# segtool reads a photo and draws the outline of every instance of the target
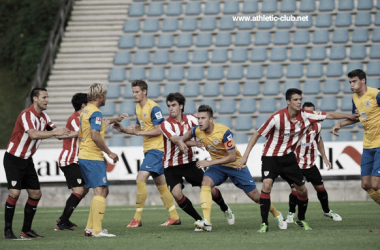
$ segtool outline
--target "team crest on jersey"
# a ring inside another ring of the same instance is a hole
[[[214,145],[218,145],[219,143],[220,142],[216,139],[214,139],[213,142]]]
[[[103,183],[106,183],[107,181],[106,177],[103,177]]]
[[[145,113],[143,113],[143,118],[146,119],[147,118],[147,114]]]
[[[269,171],[264,171],[264,176],[268,176],[269,175]]]
[[[371,102],[370,101],[367,101],[366,100],[365,105],[367,108],[371,107]]]
[[[217,150],[215,147],[211,145],[207,145],[208,150],[214,152],[218,151]]]
[[[78,178],[77,181],[78,184],[81,184],[82,182],[82,180]]]
[[[141,128],[145,128],[145,125],[143,120],[140,120],[140,126]]]
[[[14,188],[15,185],[16,187],[17,181],[13,181],[12,179],[11,184]]]
[[[161,111],[155,113],[156,119],[162,119],[163,117]]]
[[[102,120],[101,117],[96,117],[96,119],[95,124],[100,125],[101,125]]]

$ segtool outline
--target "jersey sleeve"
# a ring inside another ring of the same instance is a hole
[[[35,125],[33,123],[31,119],[31,112],[24,112],[21,116],[22,125],[25,131],[25,132],[29,130],[30,129],[35,129]]]
[[[76,118],[72,119],[71,123],[72,129],[73,127],[74,131],[79,131],[79,123],[80,125],[79,117],[74,117]]]
[[[56,128],[55,126],[48,115],[45,113],[44,114],[46,118],[47,122],[46,130],[48,131],[51,131]]]
[[[175,130],[174,132],[170,123],[166,121],[165,121],[160,124],[160,128],[164,136],[168,139],[172,138],[171,137],[176,135]]]
[[[376,100],[379,107],[380,105],[380,92],[378,92],[376,96]]]
[[[137,115],[135,120],[137,125],[140,125],[139,121],[137,117]]]
[[[198,127],[198,125],[197,125],[191,129],[191,133],[192,137],[196,137],[196,130]]]
[[[352,98],[352,114],[355,114],[356,110],[357,109],[353,100]]]
[[[326,112],[322,112],[306,110],[302,110],[303,115],[312,123],[318,121],[322,121],[326,119]]]
[[[235,144],[233,138],[233,133],[229,130],[227,130],[224,134],[222,142],[223,142],[224,146],[227,151],[234,150],[235,148]]]
[[[151,113],[151,119],[154,126],[159,125],[164,121],[164,119],[162,113],[162,109],[161,111],[160,107],[156,106],[152,108]]]
[[[89,120],[91,128],[92,129],[93,129],[100,131],[101,129],[102,121],[103,117],[102,119],[102,113],[98,111],[94,112],[90,117]]]
[[[275,125],[275,120],[274,116],[272,116],[256,131],[262,136],[267,137],[267,136],[272,129]]]

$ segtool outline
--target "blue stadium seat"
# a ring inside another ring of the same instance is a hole
[[[249,136],[247,134],[243,133],[235,133],[233,136],[233,137],[235,144],[248,144],[249,140]]]
[[[192,17],[187,17],[189,18],[184,18],[182,22],[181,31],[195,31],[197,28],[197,19]]]
[[[172,34],[162,34],[159,36],[158,43],[158,48],[168,48],[172,47],[174,43],[174,39]]]
[[[133,35],[124,35],[120,37],[119,42],[119,47],[120,49],[129,48],[133,48],[135,45],[135,36]]]
[[[223,86],[223,96],[238,96],[240,92],[240,86],[238,82],[226,82]]]
[[[333,120],[324,120],[322,123],[322,129],[326,129],[327,132],[327,128],[329,130],[335,126],[335,121]],[[331,133],[330,131],[329,133]]]
[[[216,123],[219,123],[224,125],[230,128],[232,128],[233,124],[232,123],[232,118],[229,116],[220,116],[216,118]]]
[[[333,11],[335,8],[335,1],[327,0],[320,0],[319,5],[319,11]]]
[[[270,29],[274,27],[274,21],[258,21],[257,24],[258,29]]]
[[[286,47],[273,47],[271,51],[271,55],[270,60],[273,61],[285,61],[287,58],[287,52]]]
[[[192,59],[192,63],[206,63],[208,60],[208,50],[194,50],[193,52]]]
[[[294,0],[284,0],[281,2],[281,6],[280,11],[283,12],[292,12],[292,13],[296,11],[297,7],[296,6],[296,1]]]
[[[262,113],[272,113],[276,111],[277,110],[277,106],[276,99],[272,98],[264,98],[260,100],[260,105],[259,112]]]
[[[312,97],[306,96],[307,97],[303,97],[303,103],[308,102],[310,102],[314,104],[315,105],[315,109],[318,110],[319,110],[318,108],[318,104],[317,99],[316,97]]]
[[[149,3],[148,16],[159,16],[163,15],[164,10],[163,5],[162,3],[151,3],[150,5]]]
[[[323,76],[323,67],[321,63],[311,63],[307,65],[307,77],[319,77]]]
[[[332,133],[330,131],[324,130],[322,131],[321,132],[321,136],[323,141],[326,142],[331,142],[332,140]],[[322,124],[323,126],[323,123]]]
[[[301,0],[300,7],[300,11],[303,12],[311,12],[316,10],[316,5],[315,0]]]
[[[354,45],[350,47],[350,59],[364,59],[366,56],[366,47],[363,45]],[[370,51],[370,57],[371,59],[372,54]]]
[[[120,105],[120,106],[118,114],[120,115],[124,113],[128,114],[130,116],[134,115],[136,110],[135,107],[136,107],[136,103],[133,101],[123,101]]]
[[[356,134],[356,141],[363,141],[364,131],[365,130],[359,130]]]
[[[239,113],[245,114],[248,113],[255,113],[256,111],[256,100],[252,99],[254,98],[250,98],[248,99],[241,99],[239,107]]]
[[[377,1],[376,9],[380,9],[380,1],[378,0]]]
[[[124,68],[111,68],[109,75],[109,81],[112,82],[123,82],[126,78],[126,69]]]
[[[300,82],[297,80],[289,80],[285,82],[283,88],[283,94],[285,94],[288,89],[293,88],[301,89]]]
[[[197,39],[196,46],[199,47],[207,47],[211,45],[212,43],[212,34],[210,33],[200,33],[197,35]]]
[[[346,74],[347,72],[347,74],[353,70],[358,69],[362,69],[363,71],[363,66],[362,62],[349,62],[347,65]]]
[[[350,96],[343,96],[343,98],[341,100],[341,108],[340,106],[341,111],[352,111],[353,104],[352,99],[352,97]]]
[[[186,97],[198,97],[198,96],[200,93],[200,87],[199,83],[189,83],[189,82],[184,85],[184,90],[183,95]]]
[[[114,85],[116,84],[108,84],[107,87],[107,98],[116,98],[116,99],[120,97],[121,90],[120,89],[120,85],[118,84]]]
[[[342,11],[340,10],[353,10],[354,8],[354,0],[339,0],[338,9],[338,10]]]
[[[150,19],[145,19],[143,27],[143,31],[146,32],[157,32],[159,29],[159,20],[154,18],[148,18]]]
[[[350,85],[348,80],[345,80],[343,86],[343,93],[348,94],[352,94],[352,92],[350,88]]]
[[[299,78],[303,76],[303,68],[302,64],[288,64],[287,69],[287,78]]]
[[[196,105],[195,101],[193,100],[186,100],[184,111],[185,114],[195,114],[197,112]]]
[[[306,94],[319,94],[320,92],[320,85],[321,85],[319,81],[317,80],[306,80],[304,84],[303,93]]]
[[[172,66],[169,70],[168,78],[166,78],[170,81],[180,81],[184,79],[184,68],[179,66]]]
[[[335,77],[342,76],[343,72],[343,68],[342,63],[338,62],[331,62],[327,64],[326,76],[331,77]]]
[[[337,98],[334,96],[325,96],[321,98],[321,103],[320,107],[322,111],[336,111],[338,107],[337,102]]]
[[[125,21],[124,30],[124,32],[132,32],[134,33],[139,31],[140,29],[140,20],[138,19],[129,19]]]
[[[161,94],[160,85],[157,83],[153,84],[149,84],[148,90],[147,94],[148,98],[157,98],[161,96]]]
[[[371,25],[371,13],[369,12],[358,12],[357,14],[356,12],[355,22],[355,26],[367,26]]]
[[[164,67],[151,67],[149,71],[149,76],[148,80],[151,81],[163,81],[165,78],[165,71]]]
[[[186,15],[199,15],[201,12],[201,3],[199,2],[187,2],[186,7]]]
[[[228,59],[228,53],[227,49],[214,49],[212,53],[212,57],[211,62],[214,63],[223,63],[227,61]]]
[[[256,117],[255,125],[255,129],[258,130],[270,117],[270,115],[260,115]]]
[[[316,23],[316,27],[321,28],[326,28],[331,26],[332,24],[332,18],[331,14],[327,13],[319,13],[317,16]]]
[[[132,3],[129,7],[128,15],[131,17],[140,16],[144,15],[145,11],[145,8],[143,3]]]
[[[137,65],[148,64],[150,61],[150,52],[146,50],[140,50],[135,53],[135,54],[133,63]]]
[[[141,67],[142,68],[138,67],[140,68],[136,67],[135,67],[130,69],[129,77],[129,81],[137,80],[142,79],[144,80],[145,78],[145,69]]]
[[[293,61],[303,61],[305,60],[307,56],[306,55],[306,47],[292,47],[291,52],[290,60]]]
[[[275,13],[277,10],[277,0],[267,0],[262,2],[262,7],[261,12],[264,13]]]
[[[188,68],[188,72],[187,77],[188,80],[202,80],[204,77],[204,68],[201,66],[192,66]]]
[[[159,104],[160,109],[161,107],[162,113],[164,116],[168,116],[170,113],[168,109],[166,101],[161,101]]]
[[[177,30],[179,26],[178,25],[178,19],[176,18],[166,18],[163,20],[162,31],[167,32],[173,32]]]
[[[296,30],[294,33],[293,43],[296,44],[308,44],[310,41],[309,31],[307,30]]]
[[[258,4],[256,0],[246,0],[245,2],[244,0],[242,11],[243,14],[247,14],[256,13],[258,10]]]
[[[283,66],[280,64],[271,64],[267,66],[267,70],[266,74],[267,78],[271,78],[269,79],[276,78],[281,78],[283,75]]]
[[[369,57],[372,59],[380,59],[380,45],[371,45],[370,50]]]
[[[144,34],[140,36],[139,41],[138,48],[149,48],[153,47],[155,42],[154,37],[153,35],[145,34]]]
[[[379,76],[380,74],[380,61],[370,61],[367,65],[367,75],[370,76]]]
[[[249,96],[258,95],[260,94],[260,83],[257,81],[248,81],[250,82],[245,82],[243,86],[243,90],[242,94],[245,96]]]
[[[236,101],[233,99],[222,99],[219,104],[219,114],[231,114],[235,113],[236,109]]]
[[[240,79],[244,77],[244,70],[242,65],[231,65],[228,67],[227,74],[227,79]]]
[[[177,38],[177,47],[190,47],[193,43],[193,38],[192,34],[186,33],[181,33],[183,34],[179,34]]]
[[[353,137],[351,131],[342,131],[342,130],[338,132],[339,134],[340,135],[335,137],[335,141],[344,142],[342,141],[349,142],[353,141]]]
[[[366,83],[368,87],[379,88],[380,88],[380,79],[378,78],[367,78],[367,82]]]
[[[261,65],[249,65],[247,69],[247,79],[261,79],[263,76],[264,75],[263,70],[263,66]]]
[[[380,25],[380,12],[377,12],[375,16],[375,20],[374,23],[377,27],[378,26]]]
[[[277,22],[277,28],[280,29],[291,29],[293,26],[293,21],[288,20],[284,20],[284,21]],[[286,15],[280,15],[279,17],[282,18],[284,16],[286,17]]]
[[[207,3],[206,1],[205,7],[204,14],[208,14],[213,15],[219,14],[220,10],[220,6],[218,1],[208,1]]]
[[[108,146],[111,147],[125,147],[126,145],[125,137],[123,136],[113,136],[109,138],[109,141]]]
[[[290,32],[288,31],[276,31],[275,33],[274,40],[274,44],[277,45],[286,45],[290,43]]]
[[[326,57],[326,47],[324,46],[313,46],[310,51],[310,60],[324,60]]]
[[[103,116],[108,117],[110,117],[116,114],[116,106],[115,102],[109,101],[107,101],[105,105],[101,107],[100,108],[101,111]]]
[[[224,76],[224,71],[222,66],[211,66],[208,68],[208,72],[207,79],[210,80],[219,80],[223,78]]]
[[[165,97],[169,95],[171,93],[180,92],[180,85],[176,83],[169,83],[165,85],[164,90],[162,94]]]
[[[283,109],[287,107],[288,106],[287,102],[285,98],[281,98],[280,103],[279,109]]]
[[[349,40],[349,34],[348,29],[335,29],[333,33],[333,43],[347,43]]]
[[[330,60],[342,60],[346,58],[346,49],[344,45],[335,45],[331,47],[330,56]]]
[[[337,13],[335,21],[335,25],[338,27],[347,27],[351,26],[352,22],[352,20],[351,13]]]
[[[232,38],[231,33],[218,33],[216,37],[215,45],[218,46],[230,46],[232,43]]]
[[[313,34],[313,43],[317,44],[328,43],[329,41],[329,31],[327,30],[315,30]]]
[[[251,130],[253,127],[253,118],[250,116],[238,116],[236,119],[235,126],[235,130],[238,131]]]
[[[237,48],[232,51],[231,62],[243,62],[247,61],[248,53],[247,49],[243,48]]]
[[[126,128],[130,126],[131,124],[130,119],[124,119],[119,123],[125,128]],[[113,126],[111,124],[109,127],[109,131],[113,130],[111,131],[115,134],[121,134],[121,132],[119,132],[115,129],[110,128]],[[125,141],[125,137],[121,137],[124,138],[124,142]]]
[[[352,42],[357,43],[364,43],[368,41],[369,39],[369,32],[367,28],[361,28],[359,29],[354,29],[353,32],[352,38]]]
[[[129,137],[129,141],[128,146],[133,147],[141,147],[143,144],[143,136],[131,136],[133,137]]]
[[[167,64],[169,61],[169,56],[170,58],[169,51],[163,50],[156,50],[154,54],[154,56],[153,63],[156,64]]]
[[[373,7],[373,0],[360,0],[362,1],[358,1],[357,5],[357,9],[360,10],[371,10]]]
[[[129,51],[117,51],[115,55],[115,57],[113,63],[116,65],[125,65],[130,63],[131,61],[131,56]]]
[[[380,42],[380,28],[375,28],[377,29],[373,29],[372,32],[372,42]]]
[[[252,49],[251,60],[253,62],[259,62],[266,61],[267,59],[267,49],[265,48],[254,48]]]
[[[219,30],[230,30],[234,29],[236,25],[232,18],[229,16],[224,16],[222,17],[221,17],[219,26]],[[240,22],[243,23],[251,23],[249,22]]]
[[[239,2],[237,1],[228,1],[224,2],[224,7],[223,14],[235,14],[239,12]]]
[[[211,31],[215,29],[216,29],[216,18],[214,17],[203,17],[201,21],[200,28],[201,31]]]
[[[295,22],[297,23],[296,27],[299,28],[311,28],[313,24],[313,20],[312,15],[308,14],[300,14],[299,16],[304,20],[306,17],[307,15],[307,17],[306,21]]]
[[[280,92],[280,85],[279,81],[266,81],[264,84],[263,90],[263,94],[266,95],[278,95]]]
[[[215,97],[220,95],[220,87],[219,83],[215,82],[206,82],[203,89],[202,95],[206,97]]]
[[[173,57],[172,62],[175,64],[186,64],[189,60],[189,54],[188,50],[175,50],[173,54]]]
[[[256,31],[255,37],[254,35],[255,39],[254,44],[257,45],[269,45],[267,44],[271,43],[271,39],[270,32],[266,31],[258,31],[257,33]]]
[[[182,14],[182,3],[178,2],[171,2],[169,3],[168,3],[166,11],[166,15],[169,16],[177,16]]]
[[[338,94],[340,91],[340,85],[341,85],[339,80],[335,80],[329,79],[325,81],[323,89],[323,93],[326,94]]]
[[[235,36],[235,45],[238,46],[247,46],[251,44],[251,34],[248,32],[237,32]]]
[[[243,22],[239,22],[238,29],[241,30],[250,30],[254,28],[255,24],[255,22],[245,21],[241,21]],[[232,19],[231,17],[230,19]]]
[[[126,86],[125,84],[123,97],[127,99],[131,98],[135,98],[133,96],[132,88],[131,85],[127,84]]]
[[[214,115],[217,111],[215,100],[205,99],[204,99],[200,101],[200,105],[206,105],[210,106],[213,110]]]

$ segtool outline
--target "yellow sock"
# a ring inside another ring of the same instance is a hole
[[[86,227],[87,228],[89,229],[93,229],[93,215],[92,211],[93,205],[94,200],[93,199],[90,205],[90,210],[88,220]]]
[[[200,197],[200,201],[204,219],[211,223],[211,216],[212,200],[211,187],[207,186],[202,186],[201,189]]]
[[[157,186],[158,189],[161,195],[161,198],[166,208],[169,212],[170,218],[174,220],[178,220],[179,218],[179,216],[177,212],[173,201],[173,197],[168,188],[166,184],[165,185]]]
[[[102,222],[104,217],[105,209],[105,204],[106,200],[104,197],[98,196],[94,196],[92,203],[93,203],[92,209],[93,217],[93,233],[96,234],[100,233],[100,232],[102,229]]]
[[[379,192],[380,190],[376,191],[374,189],[370,189],[366,191],[371,198],[378,204],[380,205],[380,192]]]
[[[136,181],[137,185],[136,204],[136,211],[134,217],[136,220],[141,221],[141,217],[142,215],[143,209],[147,196],[146,183],[144,182]]]
[[[272,214],[274,218],[277,218],[280,214],[280,213],[273,205],[273,203],[271,203],[270,206],[270,210],[269,210]]]

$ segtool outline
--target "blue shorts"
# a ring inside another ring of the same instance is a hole
[[[100,186],[104,186],[108,187],[109,185],[106,172],[106,165],[104,161],[87,160],[83,159],[78,159],[81,172],[84,180],[86,184],[87,188],[95,188]]]
[[[375,148],[371,149],[363,149],[363,152],[361,160],[361,176],[369,176],[367,175],[376,176],[380,176],[380,148]]]
[[[162,161],[164,154],[164,152],[157,150],[150,150],[144,153],[145,157],[140,167],[139,171],[145,171],[149,172],[153,179],[154,178],[164,174],[164,169]]]
[[[240,172],[236,168],[219,165],[215,165],[211,166],[205,171],[204,176],[207,176],[212,179],[215,185],[216,186],[220,185],[227,180],[228,176],[232,182],[233,182],[235,186],[241,189],[246,193],[248,193],[255,189],[256,189],[256,185],[249,171],[248,167],[246,167],[242,168]]]

